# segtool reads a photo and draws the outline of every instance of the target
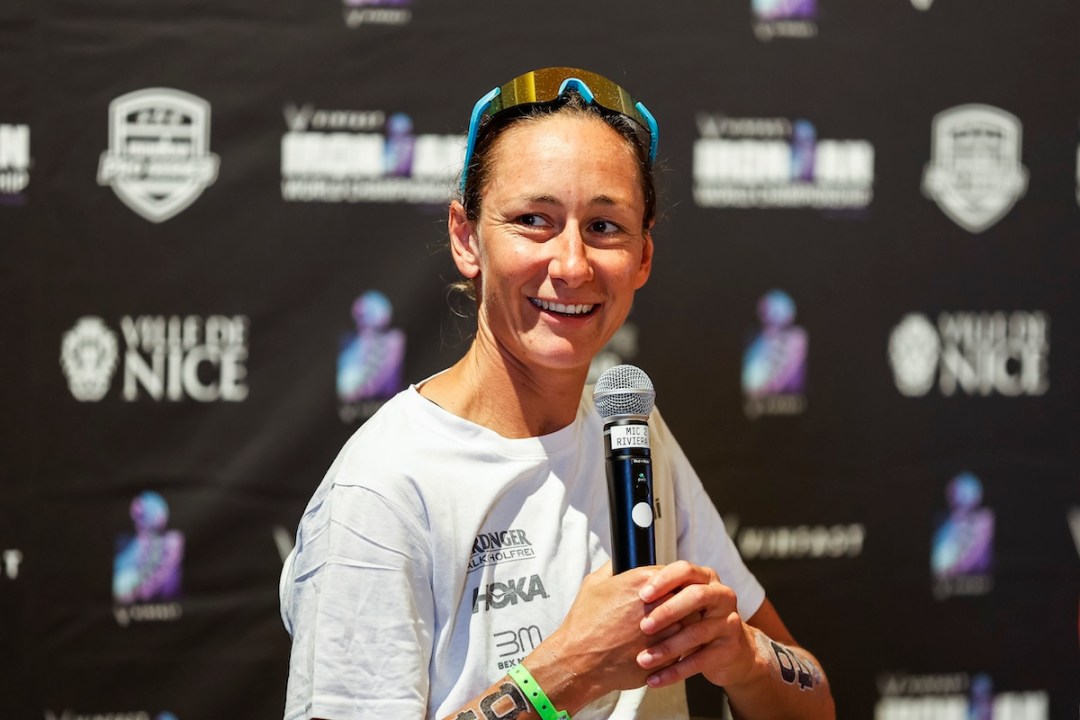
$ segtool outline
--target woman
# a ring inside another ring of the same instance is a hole
[[[350,439],[315,494],[300,524],[294,555],[283,574],[283,616],[294,639],[286,718],[353,718],[686,718],[682,679],[698,673],[725,688],[737,717],[833,717],[831,694],[814,657],[798,647],[733,547],[710,500],[657,411],[650,418],[655,484],[671,501],[656,523],[661,564],[612,575],[601,423],[585,385],[589,364],[627,317],[634,294],[649,278],[653,256],[655,120],[616,85],[592,72],[550,67],[524,75],[482,97],[473,112],[460,200],[450,204],[448,223],[453,261],[476,295],[478,322],[475,340],[457,364],[396,396]]]

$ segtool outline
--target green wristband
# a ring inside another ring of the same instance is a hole
[[[509,670],[509,676],[523,692],[542,720],[570,720],[570,716],[567,712],[556,710],[544,692],[523,664],[518,663]]]

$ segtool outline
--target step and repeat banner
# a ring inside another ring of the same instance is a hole
[[[724,517],[732,537],[798,639],[817,653],[830,675],[841,718],[887,720],[1038,720],[1076,717],[1080,703],[1080,293],[1080,5],[1072,1],[858,0],[698,0],[694,2],[375,0],[157,0],[17,0],[0,5],[0,276],[4,430],[0,438],[0,718],[60,720],[276,719],[282,712],[290,641],[278,616],[277,580],[303,508],[341,444],[395,392],[451,364],[466,349],[473,320],[446,287],[457,278],[444,246],[446,205],[456,185],[469,110],[480,95],[525,70],[552,65],[584,66],[619,81],[659,117],[661,207],[654,275],[593,371],[629,361],[652,375],[662,408]],[[694,715],[719,718],[722,692],[699,681],[689,686]]]

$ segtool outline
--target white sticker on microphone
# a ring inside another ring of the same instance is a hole
[[[610,428],[611,449],[638,448],[649,448],[649,427],[646,425],[632,424],[630,425],[615,425]]]
[[[636,525],[642,528],[647,528],[651,526],[653,522],[653,514],[651,506],[645,502],[639,502],[633,507],[631,515],[633,520]]]

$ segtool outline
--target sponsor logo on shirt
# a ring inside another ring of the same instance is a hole
[[[516,605],[519,601],[524,603],[531,602],[537,598],[547,599],[549,596],[539,575],[534,574],[529,577],[521,577],[516,580],[512,579],[506,582],[494,582],[487,585],[482,593],[480,587],[473,590],[473,614],[479,613],[482,609],[486,612],[493,609],[501,609],[509,605]]]
[[[535,552],[523,529],[510,529],[505,531],[482,533],[475,538],[467,572],[471,572],[481,567],[497,564],[503,562],[511,562],[535,557]]]
[[[543,636],[538,626],[530,625],[511,630],[497,632],[493,634],[496,650],[500,659],[498,665],[498,670],[506,670],[514,666],[539,645],[543,640]]]

